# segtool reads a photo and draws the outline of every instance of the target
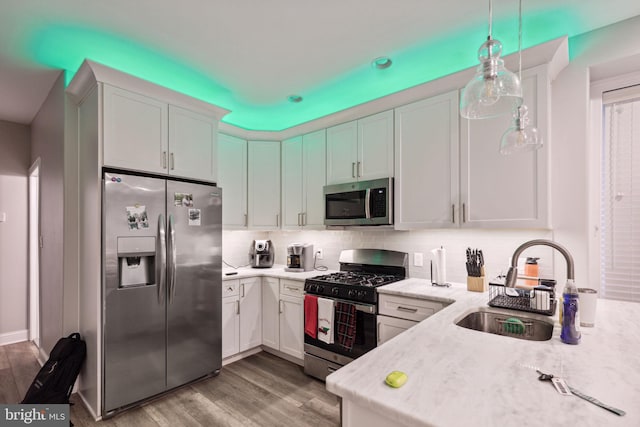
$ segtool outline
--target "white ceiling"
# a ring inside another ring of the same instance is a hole
[[[216,83],[248,103],[260,105],[278,102],[290,95],[325,85],[378,56],[388,55],[430,40],[482,28],[486,33],[488,1],[466,0],[172,0],[0,0],[0,119],[21,123],[31,122],[57,75],[57,71],[40,64],[23,49],[30,32],[52,23],[84,26],[115,34],[133,42],[147,46],[206,74]],[[571,18],[572,25],[566,27],[569,37],[640,14],[640,0],[528,0],[524,2],[525,15],[553,11]],[[494,22],[516,19],[517,0],[494,0]],[[469,50],[475,51],[482,40],[469,40]]]

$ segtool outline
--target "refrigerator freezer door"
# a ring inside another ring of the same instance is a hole
[[[213,186],[176,181],[167,181],[167,215],[168,219],[167,234],[167,259],[169,264],[175,259],[175,266],[169,265],[167,281],[167,320],[168,327],[167,340],[167,387],[172,388],[219,370],[221,366],[221,278],[222,256],[222,206],[221,189]]]
[[[103,409],[105,413],[160,393],[166,389],[165,365],[166,361],[166,313],[162,283],[158,273],[162,271],[162,257],[157,248],[161,247],[158,235],[164,224],[157,224],[165,217],[165,180],[105,172],[103,213],[104,275],[103,287],[104,309],[103,313],[104,331],[103,336],[104,342]]]

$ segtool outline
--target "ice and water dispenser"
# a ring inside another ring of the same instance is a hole
[[[117,237],[117,243],[118,265],[119,288],[124,288],[138,286],[151,285],[155,283],[155,266],[156,244],[154,236],[147,236],[143,237]]]

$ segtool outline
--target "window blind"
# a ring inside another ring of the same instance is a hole
[[[606,298],[640,302],[640,85],[603,94],[603,124],[601,211],[601,295]]]

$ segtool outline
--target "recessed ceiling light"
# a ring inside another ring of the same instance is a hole
[[[381,70],[389,68],[392,64],[392,60],[388,57],[384,56],[383,57],[379,57],[375,59],[371,62],[373,68]]]
[[[288,101],[292,103],[297,103],[302,102],[303,98],[301,96],[297,95],[291,95],[288,97]]]

